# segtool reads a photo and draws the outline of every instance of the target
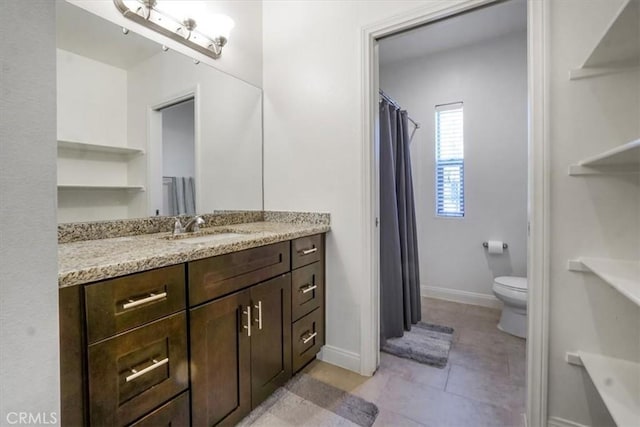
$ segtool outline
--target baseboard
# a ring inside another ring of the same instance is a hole
[[[451,301],[461,303],[475,305],[492,308],[501,309],[502,307],[502,302],[494,296],[490,295],[472,292],[432,286],[423,286],[421,288],[421,296]]]
[[[588,427],[588,426],[558,417],[550,417],[548,420],[548,427]]]
[[[346,369],[360,374],[360,355],[352,352],[328,345],[324,345],[318,357],[319,359],[323,361]]]

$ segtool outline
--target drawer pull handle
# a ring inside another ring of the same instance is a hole
[[[167,294],[166,292],[162,292],[157,294],[151,293],[150,292],[149,296],[138,300],[129,300],[129,302],[123,304],[123,309],[127,309],[135,307],[151,302],[166,298]]]
[[[244,325],[243,328],[247,330],[247,336],[250,337],[251,337],[251,325],[252,321],[251,310],[251,306],[247,306],[247,307],[246,311],[243,311],[243,315],[244,313],[247,317],[247,325]]]
[[[153,364],[139,371],[135,370],[136,369],[131,369],[132,374],[125,378],[126,382],[129,382],[155,369],[168,363],[170,358],[165,358],[159,361],[155,360],[157,359],[152,359]]]
[[[258,300],[258,304],[254,306],[258,311],[258,318],[255,320],[258,322],[258,326],[259,330],[262,330],[262,302]]]
[[[304,294],[305,294],[317,288],[319,286],[310,284],[308,285],[300,288],[299,291],[300,292]]]
[[[313,248],[304,250],[301,251],[302,255],[308,255],[317,252],[318,248],[316,247]]]
[[[312,340],[313,338],[317,336],[317,332],[312,332],[314,333],[309,333],[305,338],[304,334],[301,338],[302,343],[305,344]]]

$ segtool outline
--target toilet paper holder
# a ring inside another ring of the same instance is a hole
[[[484,248],[488,248],[488,242],[483,242],[482,245]],[[502,247],[504,248],[502,249],[506,249],[508,248],[508,244],[507,243],[503,243]]]

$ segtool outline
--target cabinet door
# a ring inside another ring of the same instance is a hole
[[[250,301],[250,291],[246,290],[226,297],[190,310],[191,392],[192,424],[196,427],[218,425],[234,425],[251,410],[250,349],[251,318]]]
[[[258,405],[280,386],[284,384],[291,376],[291,276],[289,273],[251,288],[251,298],[253,306],[254,322],[251,340],[251,355],[252,408]]]

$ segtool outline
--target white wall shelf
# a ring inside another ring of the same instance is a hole
[[[570,79],[574,80],[619,72],[632,69],[639,69],[640,65],[640,45],[638,41],[640,37],[640,20],[638,20],[640,4],[637,0],[626,0],[623,5],[581,67],[569,72]]]
[[[575,353],[567,353],[567,363],[584,366],[592,381],[615,422],[618,427],[637,426],[640,419],[640,364],[634,362],[602,355],[579,351]]]
[[[125,185],[124,186],[114,185],[113,186],[107,185],[102,186],[96,185],[76,185],[58,184],[58,190],[113,190],[138,191],[145,191],[145,186]]]
[[[583,271],[592,272],[637,305],[640,306],[640,261],[623,260],[600,258],[581,258],[577,260],[570,260],[568,266],[569,270],[574,271]]]
[[[124,147],[110,146],[70,141],[58,140],[58,148],[77,151],[84,151],[108,154],[114,154],[128,156],[143,154],[143,150]]]
[[[569,166],[569,175],[573,176],[599,174],[640,173],[640,138],[581,161],[576,165]]]

